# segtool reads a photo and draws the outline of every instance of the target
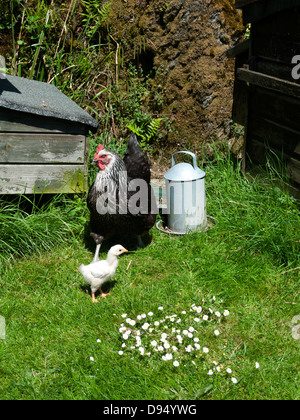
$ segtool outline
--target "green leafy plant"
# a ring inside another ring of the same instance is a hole
[[[152,119],[150,122],[143,125],[139,125],[139,126],[134,122],[128,124],[127,127],[130,130],[142,139],[140,143],[141,147],[145,149],[148,148],[150,144],[152,139],[154,138],[158,131],[164,118],[155,118],[157,119]]]

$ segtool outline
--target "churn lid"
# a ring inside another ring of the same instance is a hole
[[[198,168],[197,164],[196,155],[190,152],[186,151],[180,151],[173,154],[171,162],[171,167],[168,171],[164,176],[164,178],[170,181],[190,181],[203,178],[205,177],[205,172]],[[183,154],[187,154],[193,157],[193,164],[188,163],[184,162],[176,164],[175,163],[174,155],[179,154],[179,153]]]

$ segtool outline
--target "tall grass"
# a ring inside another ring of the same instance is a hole
[[[242,172],[240,164],[231,160],[228,154],[225,158],[217,157],[214,163],[209,165],[207,176],[207,192],[212,198],[212,213],[217,213],[219,227],[225,230],[229,242],[234,239],[241,256],[245,253],[252,253],[269,254],[277,260],[278,264],[289,267],[296,264],[299,257],[299,203],[288,193],[285,182],[285,172],[282,168],[282,175],[271,165],[262,177],[253,177]]]
[[[81,199],[73,199],[58,195],[53,198],[44,204],[39,204],[25,196],[20,198],[16,201],[8,201],[7,199],[0,202],[0,261],[4,263],[20,256],[24,256],[45,251],[50,251],[59,244],[65,243],[69,243],[72,239],[77,238],[82,234],[86,220],[86,208]],[[41,202],[41,197],[37,200]]]

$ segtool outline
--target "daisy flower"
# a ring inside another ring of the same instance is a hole
[[[214,374],[213,370],[210,369],[207,374],[211,376],[212,375]]]
[[[217,317],[220,317],[221,315],[222,314],[218,311],[216,311],[215,314]]]
[[[223,315],[225,316],[229,316],[229,314],[230,314],[228,310],[224,310]]]
[[[145,322],[142,326],[142,329],[147,330],[149,328],[150,324],[146,322],[146,324]]]
[[[234,377],[232,377],[231,380],[235,385],[237,383],[237,379]]]
[[[94,361],[94,357],[91,356],[90,359],[90,361]]]
[[[159,309],[157,310],[163,310],[163,307],[161,306],[157,308]]]
[[[173,364],[176,368],[177,367],[179,366],[179,362],[178,361],[174,361]]]
[[[232,372],[231,368],[228,368],[227,367],[226,372],[230,374],[231,372],[232,374]]]
[[[260,368],[260,365],[257,361],[255,364],[255,368],[257,369]]]
[[[203,351],[204,353],[208,353],[209,351],[210,350],[206,347],[203,347]]]
[[[208,316],[206,315],[204,315],[203,318],[203,320],[206,320],[204,321],[208,320]]]
[[[157,346],[157,341],[156,340],[152,340],[150,344],[154,347]]]
[[[124,352],[120,350],[118,353],[119,355],[123,355]]]
[[[217,337],[220,333],[219,330],[215,329],[217,330],[214,330],[214,333]]]

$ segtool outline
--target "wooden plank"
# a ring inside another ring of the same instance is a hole
[[[85,155],[85,136],[81,135],[57,134],[44,134],[13,133],[0,133],[0,163],[83,163]]]
[[[299,54],[300,47],[300,33],[298,34],[299,36],[293,38],[290,34],[285,36],[272,34],[270,33],[267,35],[253,35],[253,38],[251,54],[252,56],[256,57],[258,63],[261,58],[267,60],[271,60],[275,62],[287,65],[293,67],[291,63],[294,56]],[[291,80],[291,72],[289,77]]]
[[[242,80],[256,86],[259,86],[265,89],[269,89],[273,91],[279,92],[296,98],[300,98],[300,87],[298,84],[288,81],[283,80],[278,78],[261,73],[246,69],[240,67],[237,71],[237,76],[239,80]]]
[[[252,3],[258,2],[259,1],[263,1],[261,0],[236,0],[235,7],[238,8],[242,8]]]
[[[230,48],[226,51],[226,55],[228,58],[232,58],[237,56],[238,55],[247,51],[248,53],[250,43],[249,39],[248,39],[241,42]]]
[[[294,159],[290,159],[287,165],[288,176],[295,182],[300,185],[300,161]]]
[[[251,141],[252,137],[259,139],[263,142],[266,142],[271,147],[281,150],[290,157],[298,158],[300,161],[300,126],[298,131],[282,125],[270,119],[264,118],[259,115],[252,115],[252,118],[249,118],[248,127],[248,141]]]
[[[237,0],[236,7],[244,9],[243,10],[243,19],[244,23],[254,23],[260,21],[266,17],[274,14],[278,12],[282,13],[281,12],[287,9],[300,6],[300,0],[268,0],[246,1],[242,4],[243,0]]]
[[[86,167],[83,165],[16,165],[0,164],[0,194],[28,194],[35,193],[39,194],[56,193],[79,193],[87,191],[87,176]]]
[[[251,120],[255,123],[255,118],[265,118],[273,121],[292,130],[299,131],[300,123],[299,119],[300,109],[300,103],[299,99],[291,97],[269,90],[258,87],[253,87],[249,101],[249,120]]]
[[[254,38],[260,38],[262,41],[264,37],[269,37],[275,35],[283,37],[289,36],[291,38],[299,38],[300,13],[300,9],[294,7],[289,9],[283,10],[279,13],[273,14],[265,18],[261,21],[251,26],[251,36]]]
[[[0,107],[0,132],[24,132],[49,133],[49,132],[60,133],[77,134],[88,135],[85,125],[79,123],[50,117],[39,116],[28,113],[10,110]]]
[[[249,90],[246,82],[240,81],[236,76],[234,82],[234,87],[232,113],[232,117],[233,121],[246,127],[247,123],[248,105],[248,98]],[[237,69],[241,67],[247,62],[249,55],[249,51],[244,51],[246,52],[240,54],[236,57],[235,64],[235,74]]]
[[[256,63],[256,71],[270,76],[276,77],[280,79],[292,82],[300,85],[300,80],[294,80],[292,76],[292,70],[295,65],[291,63],[287,64],[275,61],[269,58],[263,57],[259,57]]]

